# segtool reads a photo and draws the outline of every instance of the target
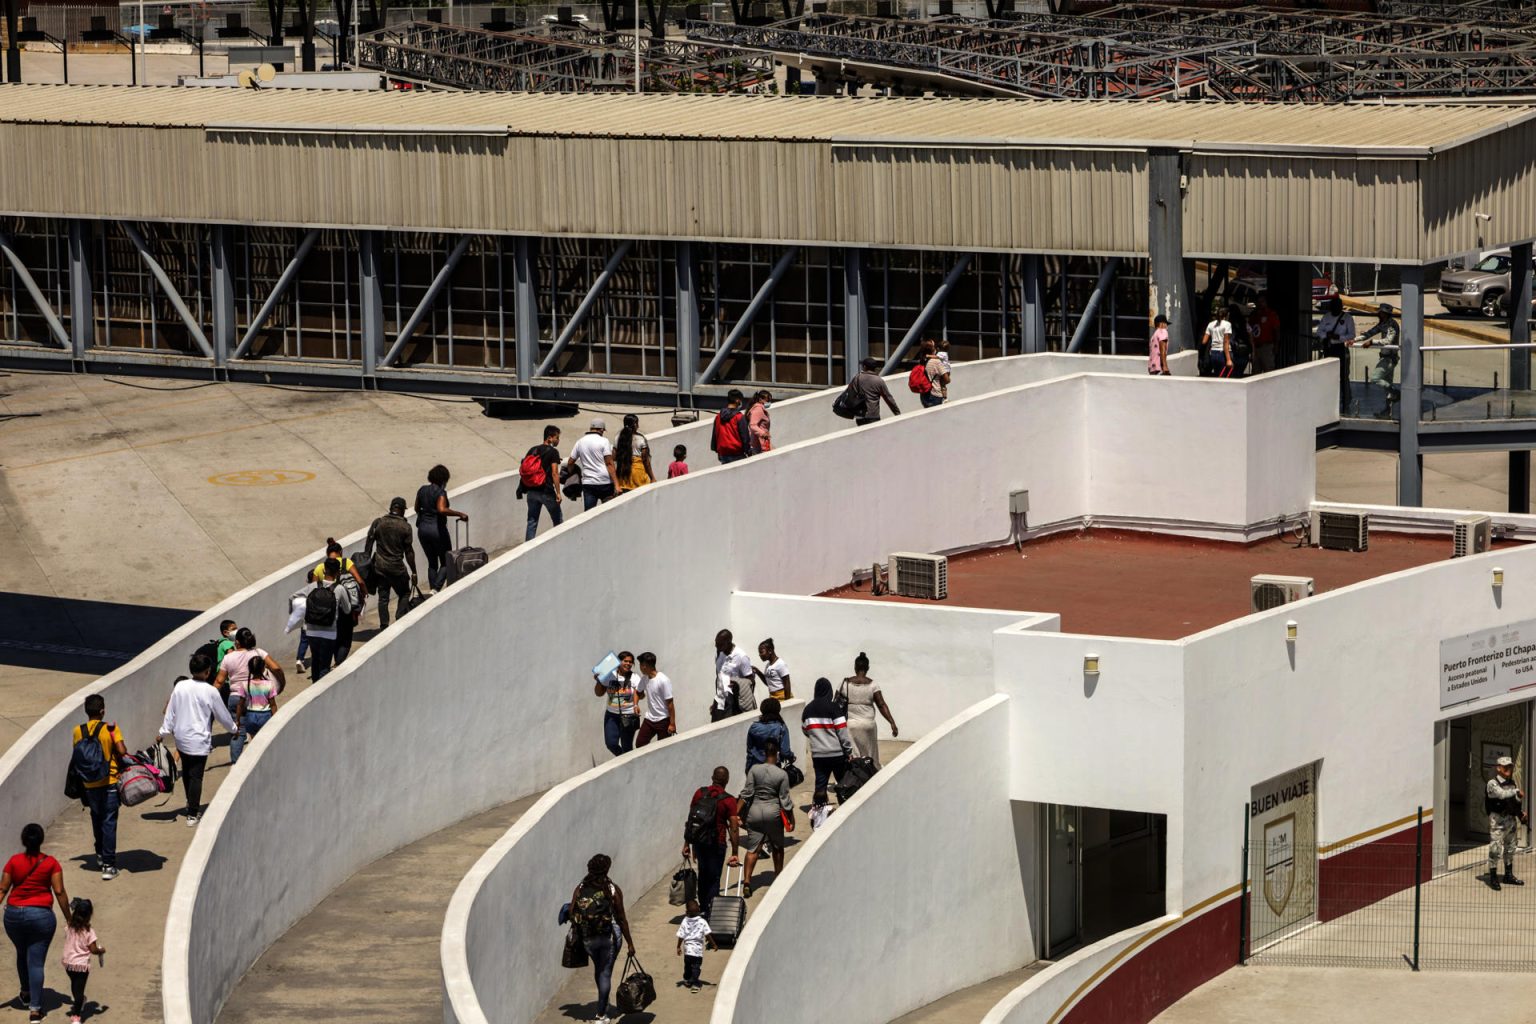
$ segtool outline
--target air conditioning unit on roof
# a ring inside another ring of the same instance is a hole
[[[1311,515],[1311,545],[1326,549],[1360,552],[1368,549],[1368,516],[1364,513],[1314,511]]]
[[[1491,517],[1487,515],[1476,515],[1459,518],[1454,522],[1452,558],[1487,552],[1491,545]]]
[[[1258,575],[1251,578],[1251,612],[1261,612],[1310,597],[1314,592],[1314,578],[1282,575]]]
[[[947,599],[947,557],[922,553],[899,552],[890,555],[888,573],[890,591],[899,596],[936,600]]]

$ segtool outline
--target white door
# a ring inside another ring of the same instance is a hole
[[[1078,944],[1081,933],[1081,815],[1079,808],[1051,805],[1049,815],[1047,880],[1048,956],[1053,956]]]

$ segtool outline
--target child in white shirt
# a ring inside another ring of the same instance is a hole
[[[701,913],[697,900],[689,899],[686,906],[686,915],[680,925],[677,934],[677,954],[684,959],[684,972],[682,984],[693,993],[699,992],[701,987],[700,976],[705,945],[712,949],[718,949],[712,937],[710,926]]]

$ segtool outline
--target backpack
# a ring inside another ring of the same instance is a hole
[[[548,484],[548,477],[542,457],[543,444],[529,450],[520,464],[519,470],[520,482],[525,490],[542,489]]]
[[[96,722],[94,731],[88,730],[84,731],[80,740],[74,744],[71,756],[69,772],[83,783],[94,783],[104,781],[110,777],[110,765],[98,738],[105,727],[105,722]]]
[[[685,824],[684,839],[691,844],[710,845],[716,841],[717,833],[717,807],[724,794],[710,795],[705,788],[693,803]]]
[[[221,637],[217,639],[210,640],[197,648],[194,654],[205,654],[211,661],[214,670],[216,673],[220,665],[220,660],[218,656],[218,650],[224,638]]]
[[[844,390],[833,402],[832,411],[836,416],[846,419],[855,419],[863,414],[864,402],[855,390],[852,381]]]
[[[572,918],[581,937],[589,940],[611,935],[614,928],[614,902],[611,888],[607,886],[593,889],[584,882],[577,890],[572,908]]]
[[[736,420],[740,415],[739,411],[732,414],[731,410],[724,410],[716,415],[714,430],[713,449],[718,455],[727,456],[743,454],[745,450]]]
[[[153,763],[139,760],[136,756],[130,755],[127,765],[120,774],[118,786],[119,800],[123,806],[131,807],[136,806],[154,797],[170,791],[170,784]]]
[[[933,388],[932,382],[928,375],[925,363],[919,359],[914,365],[908,376],[908,385],[910,392],[921,395],[932,393]]]
[[[333,588],[322,584],[317,584],[305,598],[304,624],[309,627],[325,629],[333,627],[337,624],[339,607]]]

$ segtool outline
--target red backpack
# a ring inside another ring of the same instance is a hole
[[[933,386],[927,372],[925,362],[920,360],[913,367],[909,374],[908,381],[909,390],[914,393],[922,395],[931,393]]]
[[[741,415],[738,410],[728,421],[725,416],[734,410],[722,410],[715,419],[713,449],[718,455],[727,456],[743,454],[744,449],[736,417]]]
[[[548,478],[540,452],[540,446],[536,446],[527,453],[521,462],[519,470],[520,481],[524,489],[532,489],[543,488],[548,482]]]

